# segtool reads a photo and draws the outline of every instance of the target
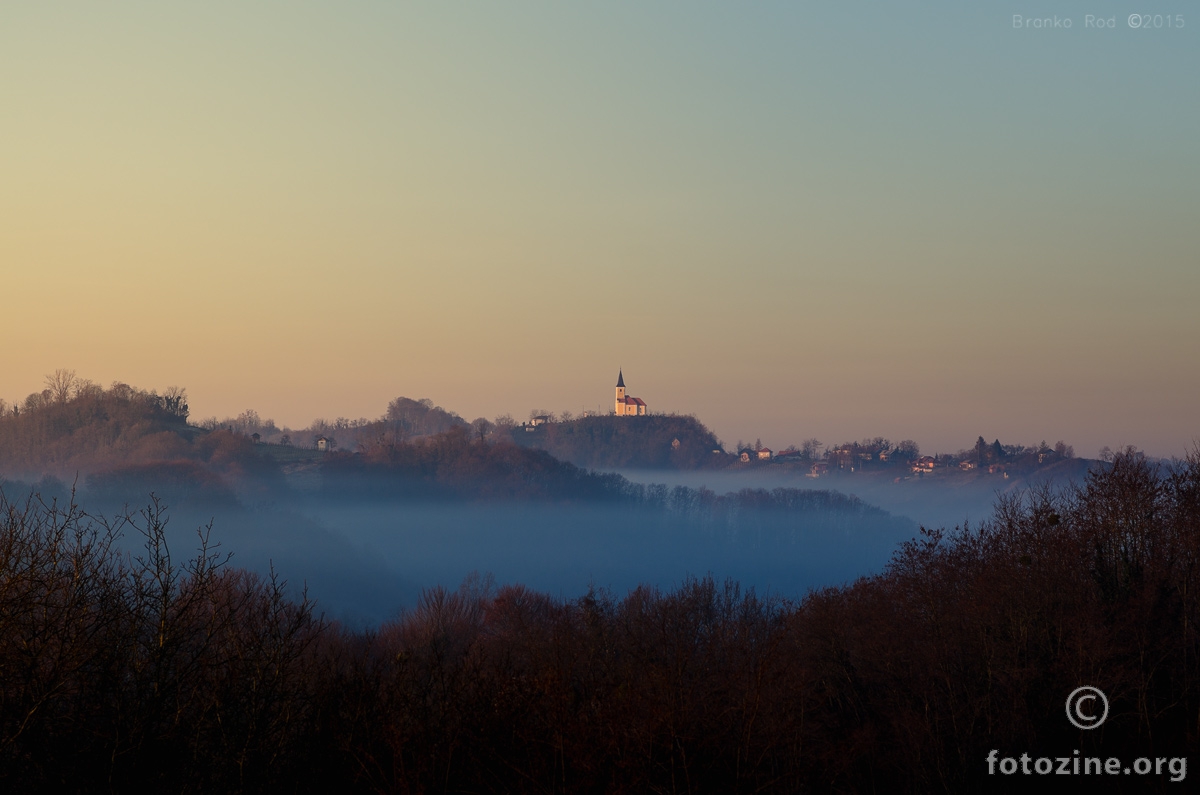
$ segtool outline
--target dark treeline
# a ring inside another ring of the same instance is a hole
[[[587,500],[619,499],[626,481],[619,476],[596,474],[557,459],[543,451],[524,448],[503,441],[493,442],[475,436],[467,426],[456,426],[439,434],[408,440],[386,437],[361,446],[358,453],[340,452],[325,456],[321,466],[324,496],[335,499],[394,498],[442,499],[449,498],[488,500],[506,498],[528,499]]]
[[[305,690],[321,679],[314,656],[323,626],[313,618],[309,604],[286,599],[281,583],[232,568],[202,541],[198,556],[182,565],[172,558],[165,541],[165,517],[156,503],[140,516],[108,521],[83,514],[73,503],[11,502],[0,492],[0,777],[7,791],[218,791],[225,788],[267,789],[276,769],[295,759],[307,737]],[[121,532],[137,529],[146,535],[144,553],[131,558],[116,547]]]
[[[74,507],[0,502],[0,780],[6,790],[117,791],[608,792],[958,792],[1013,788],[1013,779],[987,775],[986,754],[1060,757],[1196,757],[1200,708],[1200,454],[1168,471],[1126,453],[1069,490],[1035,492],[1000,502],[993,520],[970,530],[929,533],[903,547],[882,574],[790,602],[701,579],[669,592],[640,588],[621,598],[600,591],[569,601],[473,578],[455,592],[433,588],[412,610],[373,631],[355,632],[321,622],[307,601],[289,599],[282,584],[231,568],[206,548],[182,565],[164,549],[161,512],[154,506],[129,524],[92,519]],[[1106,691],[1112,712],[1102,731],[1080,732],[1064,720],[1065,695],[1081,684]],[[1093,776],[1082,782],[1090,789],[1142,790],[1168,786],[1166,777]],[[147,535],[146,551],[134,559],[115,552],[112,533],[135,527]]]

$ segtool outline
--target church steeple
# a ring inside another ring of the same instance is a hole
[[[627,395],[623,375],[623,370],[619,370],[618,379],[615,390],[615,398],[614,413],[618,416],[643,416],[647,414],[646,404],[641,399]]]

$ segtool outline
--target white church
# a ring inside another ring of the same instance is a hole
[[[647,414],[647,405],[641,398],[626,396],[626,388],[623,379],[623,371],[619,371],[618,381],[616,385],[615,414],[619,416],[643,416]]]

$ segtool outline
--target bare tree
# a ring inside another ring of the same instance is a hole
[[[85,397],[91,399],[95,399],[101,397],[104,391],[100,385],[87,379],[78,379],[75,387],[74,394],[76,398]]]
[[[77,380],[75,371],[60,368],[45,377],[45,384],[51,395],[51,400],[55,403],[64,403],[73,398]]]
[[[189,408],[187,402],[187,396],[186,389],[175,386],[170,386],[165,391],[162,399],[165,409],[172,414],[185,418],[188,416]]]
[[[486,439],[493,431],[493,425],[486,418],[480,417],[471,422],[473,436],[482,441]]]
[[[28,412],[36,411],[44,407],[50,402],[52,392],[48,389],[41,392],[34,392],[27,396],[23,403],[23,411]]]
[[[248,434],[258,429],[262,423],[260,415],[254,409],[248,409],[237,416],[233,422],[234,429],[238,432]]]

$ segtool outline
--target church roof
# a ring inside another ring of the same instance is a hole
[[[624,388],[625,386],[623,379],[623,371],[619,371],[618,381],[616,385],[617,387]]]

